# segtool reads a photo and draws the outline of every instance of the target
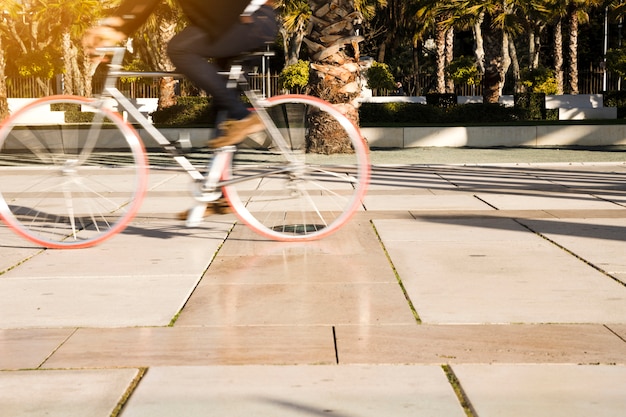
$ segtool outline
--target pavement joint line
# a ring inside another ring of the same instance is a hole
[[[623,337],[619,334],[609,327],[609,325],[603,324],[603,328],[604,327],[613,334],[621,340],[626,343],[626,338]]]
[[[515,222],[524,228],[544,239],[550,243],[555,246],[589,266],[609,278],[621,285],[621,286],[626,287],[626,283],[622,281],[616,277],[612,275],[607,271],[587,260],[581,256],[550,238],[540,232],[533,230],[531,227],[524,224],[516,219],[511,219]]]
[[[166,327],[173,327],[195,291],[200,284],[209,269],[215,260],[226,241],[231,234],[235,227],[238,222],[234,222],[230,228],[229,228],[221,242],[217,247],[212,256],[207,266],[202,273],[200,277],[196,283],[190,291],[189,294],[180,308],[172,318],[169,323]]]
[[[451,386],[459,402],[467,417],[478,417],[478,416],[470,400],[453,370],[451,366],[447,364],[441,365],[443,371],[446,375],[447,379]]]
[[[395,266],[387,249],[384,244],[384,243],[373,222],[374,221],[370,221],[375,234],[382,249],[393,272],[397,280],[399,286],[418,325],[423,323],[403,283],[398,271]]]
[[[124,409],[127,403],[131,396],[137,388],[139,384],[147,372],[149,368],[141,367],[143,368],[138,368],[138,372],[137,374],[130,383],[126,390],[119,400],[111,414],[110,417],[116,417],[120,416]]]
[[[37,256],[46,251],[48,249],[42,248],[40,250],[33,254],[19,261],[13,265],[8,267],[1,271],[0,272],[0,276],[1,276],[7,273],[25,263]]]
[[[334,345],[335,359],[336,364],[339,364],[339,355],[337,339],[336,332],[336,326],[333,325],[332,327],[333,345]]]
[[[53,349],[50,352],[37,366],[35,369],[38,370],[42,370],[45,368],[42,368],[47,361],[60,349],[76,334],[79,329],[78,328],[74,328],[72,332]]]

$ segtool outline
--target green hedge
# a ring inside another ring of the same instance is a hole
[[[626,91],[614,91],[610,92],[603,92],[604,107],[617,107],[617,118],[622,119],[626,118]]]
[[[401,124],[406,125],[439,124],[463,124],[502,123],[513,122],[522,120],[519,110],[498,104],[482,104],[474,103],[445,107],[412,103],[390,102],[392,103],[363,103],[359,110],[361,124],[367,126]]]

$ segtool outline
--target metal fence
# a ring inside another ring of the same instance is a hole
[[[579,72],[579,94],[596,94],[605,91],[616,91],[622,88],[622,81],[615,73],[607,72],[606,81],[603,69],[593,67]],[[8,76],[7,81],[8,98],[37,98],[46,94],[34,78]],[[147,79],[126,83],[120,81],[119,88],[131,98],[157,98],[159,94],[158,80]],[[405,94],[413,96],[420,96],[434,90],[436,83],[434,75],[424,73],[403,81]],[[282,93],[279,86],[278,75],[269,75],[253,74],[248,76],[248,80],[252,88],[261,92],[265,95],[273,96]],[[455,85],[455,93],[460,96],[482,95],[482,86]],[[62,92],[60,77],[47,81],[49,94]],[[188,82],[182,79],[179,90],[186,95],[196,95],[200,93]],[[99,91],[101,84],[94,80],[93,91]],[[390,94],[393,92],[379,92],[383,94]]]
[[[36,79],[32,77],[21,77],[9,76],[7,79],[7,98],[37,98],[49,94],[58,94],[62,93],[62,82],[61,77],[56,77],[50,80],[44,81],[45,88],[42,88]],[[118,88],[126,95],[131,98],[159,98],[159,85],[158,80],[145,78],[129,82],[118,81]],[[272,96],[281,93],[279,86],[278,75],[260,75],[252,74],[247,77],[250,85],[252,89],[260,91],[265,96]],[[182,80],[177,88],[179,92],[185,95],[197,95],[201,93],[186,80]],[[102,80],[93,79],[93,92],[101,91],[103,84]]]

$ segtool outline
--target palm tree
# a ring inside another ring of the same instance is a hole
[[[359,119],[354,100],[360,95],[361,90],[359,58],[360,52],[359,43],[363,40],[362,36],[356,34],[356,28],[363,22],[363,15],[356,9],[355,0],[338,0],[331,3],[325,0],[308,0],[311,8],[311,31],[304,39],[310,53],[311,65],[310,87],[312,94],[337,105],[338,109],[350,119],[357,124]],[[330,138],[311,132],[307,146],[309,151],[320,153],[334,153],[351,152],[350,147],[344,137]]]
[[[579,25],[582,23],[587,23],[589,19],[589,15],[588,12],[594,7],[599,6],[602,2],[602,0],[570,0],[568,5],[569,37],[568,49],[569,51],[569,74],[570,94],[578,94],[578,37]]]
[[[476,0],[454,0],[446,3],[443,7],[452,12],[452,17],[447,20],[449,25],[459,24],[466,27],[480,22],[480,31],[484,53],[483,94],[483,101],[487,103],[498,103],[504,79],[504,60],[505,24],[507,20],[507,10],[502,0],[490,0],[486,1]]]
[[[550,4],[552,0],[520,0],[516,13],[526,33],[528,41],[528,68],[535,69],[539,67],[540,63],[541,40],[554,11]]]
[[[430,28],[423,23],[423,19],[419,18],[418,13],[423,7],[424,0],[389,0],[376,6],[375,13],[371,18],[365,17],[365,23],[364,28],[365,44],[369,52],[377,61],[382,63],[401,62],[401,65],[391,66],[406,79],[414,78],[409,84],[417,86],[419,82],[418,74],[420,61],[421,45],[427,35]],[[407,52],[411,53],[409,60],[403,58]]]
[[[454,26],[457,20],[453,18],[455,11],[453,3],[437,0],[422,0],[419,5],[415,15],[423,27],[434,31],[434,38],[436,50],[435,60],[436,62],[436,93],[440,93],[452,92],[449,84],[446,79],[446,68],[453,59],[453,54]]]
[[[5,74],[6,64],[6,60],[4,52],[3,41],[3,35],[0,30],[0,121],[9,115],[9,110],[8,106],[6,78]]]
[[[567,8],[569,0],[546,0],[546,9],[548,12],[548,21],[552,21],[553,23],[554,38],[553,45],[554,69],[557,86],[557,94],[564,94],[564,82],[565,76],[563,67],[564,61],[563,34],[563,21],[567,14]]]
[[[13,63],[22,75],[33,76],[43,95],[48,95],[50,91],[48,81],[54,73],[54,69],[49,48],[53,41],[47,32],[47,27],[39,21],[43,15],[39,2],[7,0],[3,2],[4,21],[5,25],[4,30],[10,40],[6,46],[16,58]]]
[[[61,38],[61,45],[63,60],[64,71],[63,94],[87,94],[86,87],[86,80],[90,78],[86,72],[79,70],[79,49],[76,45],[85,30],[91,26],[98,15],[103,3],[97,0],[66,0],[58,3],[52,1],[47,4],[43,4],[42,14],[49,23],[52,29],[52,37],[56,39]],[[81,56],[81,60],[85,58]]]
[[[168,0],[161,3],[152,14],[145,24],[141,28],[134,40],[134,46],[138,50],[143,62],[150,68],[156,71],[162,71],[167,72],[174,71],[175,67],[168,57],[166,49],[169,42],[172,38],[182,27],[184,20],[181,10],[173,0]],[[159,80],[159,92],[158,109],[170,107],[176,103],[176,85],[177,81],[172,77],[164,77]]]
[[[7,86],[6,81],[6,58],[4,44],[4,40],[8,35],[6,28],[7,28],[7,24],[6,20],[9,16],[5,16],[5,11],[8,5],[6,0],[0,0],[0,77],[0,120],[2,120],[9,115]]]
[[[282,22],[280,28],[280,32],[282,37],[285,60],[285,67],[297,63],[300,56],[301,47],[310,22],[311,14],[311,10],[307,0],[279,0],[277,4],[277,10]]]

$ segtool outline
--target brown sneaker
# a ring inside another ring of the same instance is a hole
[[[261,119],[256,113],[251,113],[250,115],[240,120],[229,120],[223,123],[219,128],[225,133],[221,136],[209,141],[208,146],[214,148],[235,145],[240,143],[249,135],[256,133],[265,129],[265,127]]]
[[[233,212],[225,198],[222,197],[215,201],[207,203],[204,213],[203,217],[207,217],[214,214],[227,214]],[[185,211],[178,214],[178,219],[184,221],[188,219],[191,209]]]

